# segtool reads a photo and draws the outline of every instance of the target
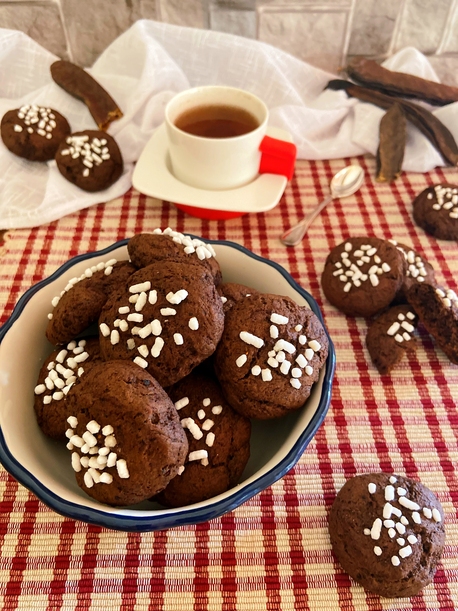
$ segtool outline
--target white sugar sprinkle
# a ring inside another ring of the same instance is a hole
[[[266,368],[261,370],[261,376],[263,381],[271,381],[272,379],[272,373],[270,369]]]
[[[285,316],[276,313],[272,313],[270,319],[271,322],[275,324],[281,324],[283,325],[288,323],[289,319]]]
[[[408,509],[416,511],[416,510],[421,509],[419,505],[413,501],[403,496],[399,498],[399,504]]]
[[[242,354],[236,359],[236,363],[237,367],[242,367],[247,361],[247,356],[246,354]]]
[[[270,328],[270,337],[273,339],[277,339],[279,335],[279,332],[278,327],[274,326],[276,325],[271,325]]]
[[[255,347],[259,349],[260,348],[264,345],[264,340],[248,332],[242,331],[239,335],[240,339],[246,343]]]
[[[136,356],[133,360],[133,362],[142,368],[145,369],[148,367],[148,363],[146,360],[139,356]]]
[[[164,345],[164,340],[160,337],[156,337],[155,343],[151,349],[151,354],[155,359],[159,356],[162,349]]]
[[[197,318],[195,317],[193,317],[189,320],[188,325],[191,330],[196,330],[199,328],[199,324]]]
[[[160,311],[161,315],[166,316],[172,316],[176,315],[176,310],[173,308],[161,308]]]
[[[176,409],[179,410],[189,404],[189,398],[187,397],[183,397],[183,398],[174,403]]]
[[[382,521],[380,518],[376,518],[372,526],[371,531],[371,535],[370,535],[373,540],[378,540],[380,537],[382,525]]]

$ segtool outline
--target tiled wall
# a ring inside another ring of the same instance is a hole
[[[458,0],[196,0],[0,0],[0,27],[20,29],[57,55],[89,67],[109,43],[138,19],[145,18],[176,24],[223,31],[261,40],[289,52],[302,60],[335,73],[345,63],[347,56],[362,55],[381,59],[406,46],[414,46],[429,56],[440,77],[451,84],[458,84]]]

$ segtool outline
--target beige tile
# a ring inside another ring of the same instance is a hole
[[[347,35],[350,18],[350,3],[346,2],[344,11],[336,5],[332,11],[324,9],[319,11],[312,6],[303,8],[301,4],[291,8],[277,2],[271,5],[267,4],[258,7],[258,37],[261,41],[266,42],[284,50],[304,61],[333,73],[337,72],[344,62],[347,49]]]
[[[110,0],[110,2],[95,2],[91,0],[61,0],[62,9],[73,61],[81,66],[91,66],[101,53],[116,38],[136,21],[142,18],[154,19],[156,15],[156,0],[131,0],[127,3],[123,0]]]
[[[41,45],[56,55],[63,58],[68,58],[65,36],[60,17],[57,5],[53,3],[47,4],[41,3],[37,5],[27,4],[20,4],[12,2],[0,2],[0,27],[19,30],[24,32]]]
[[[454,0],[453,4],[452,9],[447,20],[446,29],[441,45],[440,51],[444,53],[453,53],[458,55],[458,0]]]
[[[389,49],[395,25],[395,21],[400,8],[400,4],[399,0],[384,0],[384,3],[379,0],[356,0],[352,24],[349,48],[349,54],[354,55],[376,56],[386,54]]]
[[[158,19],[164,22],[179,25],[201,28],[208,28],[208,22],[207,3],[203,0],[186,0],[186,3],[181,0],[158,0]]]
[[[450,7],[453,0],[406,0],[397,36],[393,46],[393,52],[407,46],[411,46],[415,47],[422,52],[428,54],[434,53],[440,45],[449,14]]]
[[[210,4],[214,7],[217,7],[235,10],[255,10],[256,4],[256,0],[212,0]]]
[[[437,75],[441,82],[453,86],[458,87],[458,55],[447,57],[441,56],[428,58]]]
[[[256,38],[256,14],[254,10],[234,10],[217,7],[211,7],[210,12],[210,29],[234,34],[250,38]]]

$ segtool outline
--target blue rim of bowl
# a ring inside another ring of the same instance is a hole
[[[216,501],[202,507],[191,505],[164,515],[153,513],[160,510],[151,510],[151,515],[137,515],[111,514],[94,508],[81,506],[63,499],[50,490],[18,462],[9,450],[0,426],[0,461],[8,472],[20,483],[35,494],[42,502],[62,516],[85,522],[102,527],[129,532],[146,532],[166,529],[179,526],[198,524],[221,516],[232,511],[280,479],[293,468],[323,422],[330,404],[332,389],[332,384],[336,362],[334,346],[327,330],[320,310],[314,298],[298,284],[284,268],[276,262],[264,258],[234,242],[199,238],[208,243],[227,246],[240,251],[252,258],[274,267],[306,301],[322,323],[329,341],[329,348],[320,401],[311,420],[287,455],[267,472],[254,482],[245,486],[241,483],[240,490],[234,487],[234,492],[228,497]],[[116,249],[127,245],[129,239],[123,239],[101,250],[75,256],[60,267],[51,275],[34,285],[24,293],[17,303],[10,317],[0,329],[0,344],[12,325],[19,317],[31,297],[45,286],[53,281],[74,265],[82,261],[107,254]]]

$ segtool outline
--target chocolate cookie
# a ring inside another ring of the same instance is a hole
[[[118,180],[123,170],[123,159],[119,148],[114,138],[105,132],[96,130],[87,130],[70,134],[60,145],[55,156],[56,163],[61,174],[69,181],[85,191],[94,192],[106,189]]]
[[[434,286],[436,285],[435,274],[433,267],[425,258],[411,248],[404,244],[396,242],[395,240],[388,240],[405,256],[406,266],[406,271],[404,280],[394,300],[395,303],[405,303],[407,299],[406,294],[411,285],[417,282],[425,282]]]
[[[66,118],[57,111],[48,107],[39,106],[35,105],[25,105],[20,108],[8,111],[2,118],[0,130],[2,139],[6,147],[17,156],[33,161],[45,161],[53,159],[62,141],[69,135],[71,130]]]
[[[133,504],[152,497],[165,487],[183,466],[188,452],[188,442],[176,410],[170,399],[154,378],[138,366],[127,361],[114,361],[109,363],[94,363],[86,374],[72,387],[67,396],[67,403],[69,412],[67,436],[69,440],[67,447],[72,453],[71,461],[79,486],[90,496],[103,503],[116,506]]]
[[[177,409],[181,423],[187,435],[189,446],[189,452],[183,469],[155,499],[166,506],[175,507],[184,506],[202,501],[218,495],[236,485],[242,474],[250,455],[250,441],[251,425],[250,420],[235,412],[226,401],[218,383],[214,377],[193,373],[167,390]]]
[[[221,282],[222,274],[216,258],[216,254],[211,244],[173,230],[169,227],[162,231],[159,227],[151,233],[144,233],[133,236],[128,243],[128,250],[131,261],[138,269],[160,261],[192,262],[204,265],[212,274],[217,285]]]
[[[218,287],[218,292],[220,293],[223,304],[223,308],[225,313],[237,302],[250,295],[259,294],[259,291],[250,287],[241,284],[230,282],[220,283]]]
[[[439,239],[448,240],[458,240],[458,186],[447,183],[442,183],[437,185],[429,187],[421,192],[413,201],[413,217],[416,223],[429,234]]]
[[[392,302],[399,290],[404,280],[406,265],[403,255],[394,245],[387,241],[374,237],[358,237],[349,239],[333,248],[327,257],[321,280],[323,291],[330,303],[349,316],[371,317],[386,308]]]
[[[390,308],[384,312],[369,326],[366,338],[366,344],[373,363],[381,374],[388,374],[401,360],[406,352],[413,351],[416,349],[416,342],[413,335],[418,319],[412,308],[408,305],[399,305]]]
[[[458,364],[458,297],[454,291],[446,288],[436,287],[425,283],[412,285],[407,294],[408,301],[414,309],[426,329],[434,338],[437,344],[444,352],[451,362]]]
[[[343,569],[366,589],[384,597],[412,597],[432,581],[444,547],[445,535],[443,510],[436,496],[422,484],[409,478],[381,473],[360,475],[348,480],[338,494],[330,513],[329,526],[332,548]]]
[[[68,427],[66,420],[69,415],[66,400],[66,396],[72,386],[76,381],[87,369],[89,364],[100,360],[100,351],[98,338],[90,338],[70,342],[66,347],[53,351],[46,360],[41,368],[35,389],[34,408],[39,426],[45,435],[58,440],[66,440],[65,433]]]
[[[190,373],[192,369],[209,357],[215,350],[222,334],[224,323],[223,307],[211,274],[208,269],[201,265],[184,262],[168,261],[155,264],[142,268],[132,275],[125,290],[116,294],[104,307],[99,318],[102,357],[108,360],[119,359],[132,360],[151,374],[165,387],[172,385]]]
[[[46,331],[46,338],[55,345],[70,341],[84,331],[97,320],[104,305],[110,295],[124,286],[135,269],[128,261],[117,262],[114,258],[86,269],[81,276],[71,279],[62,292],[52,300],[53,311],[48,315],[49,320]]]
[[[224,331],[215,355],[215,370],[226,398],[234,409],[245,416],[260,419],[266,419],[280,417],[303,406],[319,376],[320,371],[326,360],[328,352],[328,339],[322,324],[311,310],[304,306],[300,306],[287,297],[265,294],[250,295],[237,303],[227,312]]]

